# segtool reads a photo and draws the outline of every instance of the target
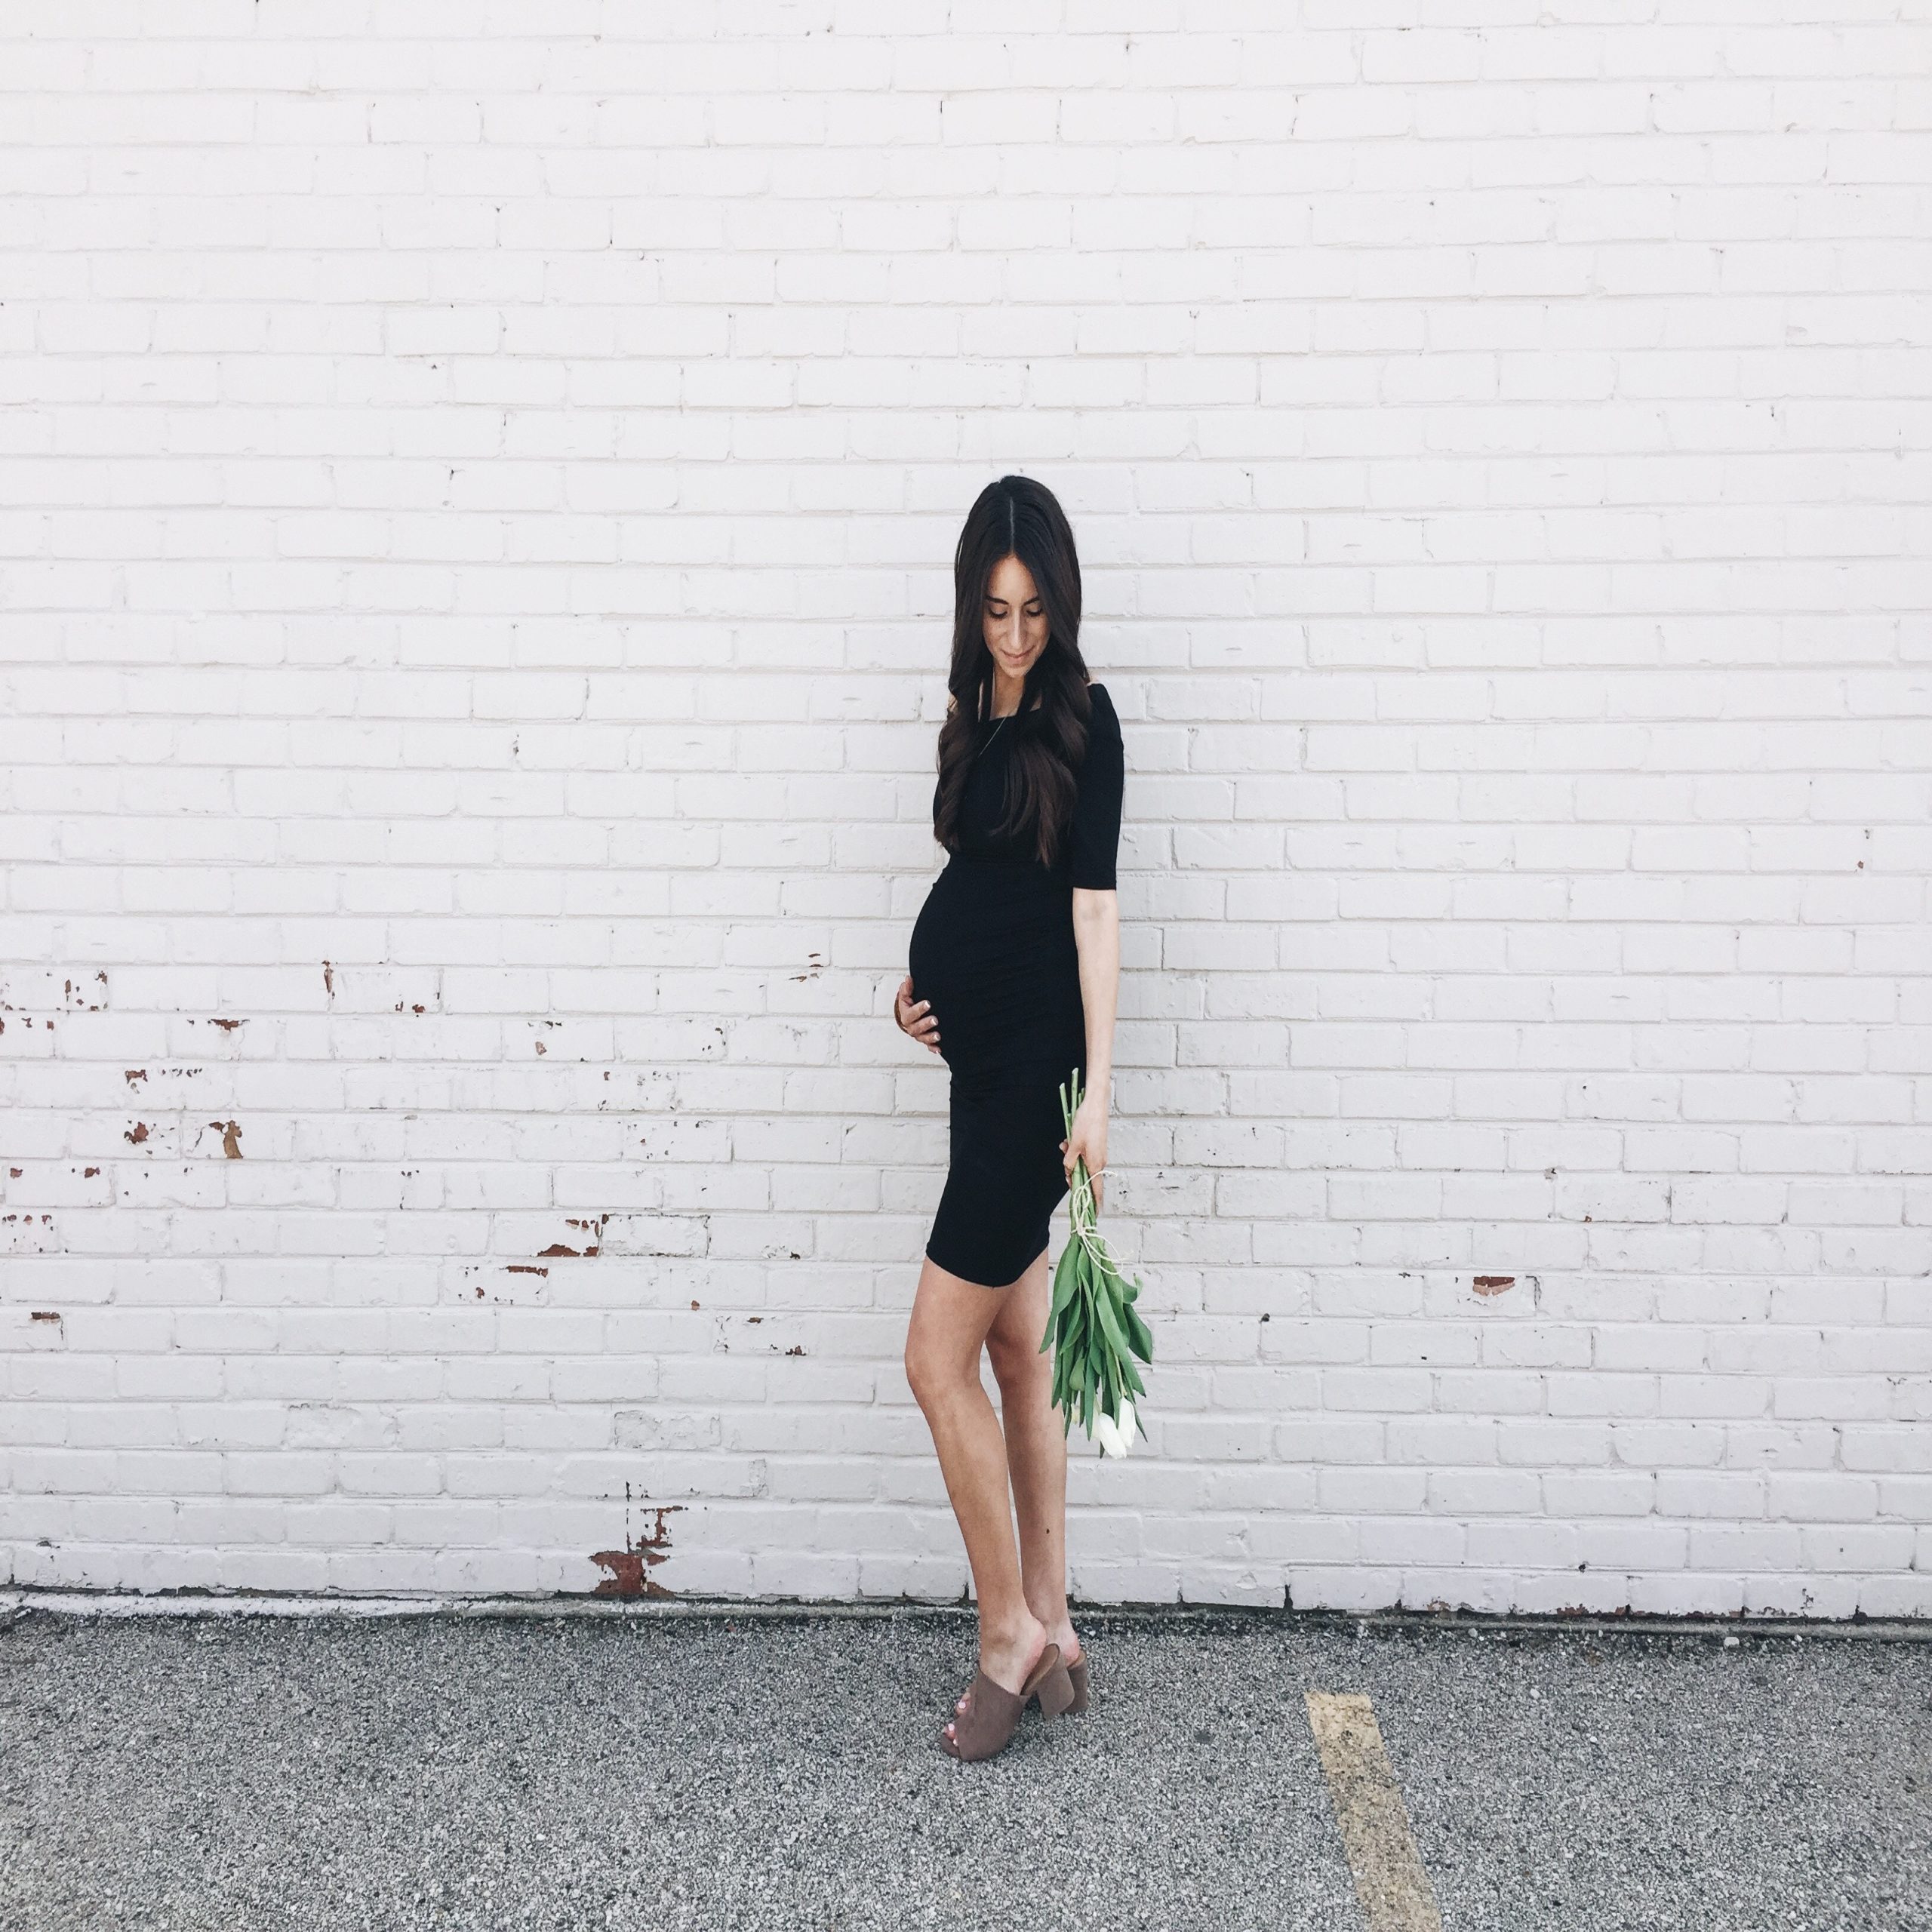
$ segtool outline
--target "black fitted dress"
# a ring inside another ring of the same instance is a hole
[[[1077,1066],[1085,1084],[1084,1016],[1071,909],[1073,888],[1113,889],[1124,780],[1118,718],[1105,687],[1096,682],[1072,824],[1057,865],[1048,869],[1031,849],[993,837],[1001,814],[1008,748],[1017,731],[1037,730],[1037,712],[1019,712],[977,724],[974,765],[962,801],[958,846],[934,883],[912,928],[907,961],[915,1000],[930,1000],[950,1075],[950,1165],[924,1253],[940,1266],[968,1281],[996,1288],[1014,1283],[1048,1244],[1051,1216],[1068,1192],[1060,1143],[1066,1137],[1058,1091]]]

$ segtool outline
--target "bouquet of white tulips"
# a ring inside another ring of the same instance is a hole
[[[1097,1438],[1106,1455],[1127,1455],[1138,1424],[1132,1397],[1146,1392],[1132,1358],[1152,1364],[1153,1338],[1133,1305],[1143,1285],[1137,1275],[1128,1284],[1097,1230],[1094,1189],[1084,1158],[1076,1158],[1069,1195],[1070,1235],[1056,1269],[1048,1320],[1039,1352],[1053,1348],[1053,1402],[1064,1414],[1063,1429],[1069,1432],[1076,1406],[1090,1438]],[[1069,1140],[1081,1102],[1079,1069],[1072,1072],[1071,1101],[1066,1083],[1059,1090]]]

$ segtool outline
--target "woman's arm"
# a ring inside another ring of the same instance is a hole
[[[1063,1143],[1064,1164],[1070,1182],[1075,1158],[1084,1158],[1094,1184],[1097,1209],[1103,1199],[1102,1173],[1107,1159],[1107,1129],[1113,1035],[1117,1011],[1119,962],[1119,924],[1117,891],[1075,888],[1072,893],[1072,918],[1078,956],[1079,977],[1085,1018],[1086,1084],[1069,1140]]]
[[[1094,685],[1092,691],[1088,740],[1072,816],[1070,859],[1072,920],[1078,952],[1078,973],[1085,1018],[1086,1084],[1084,1095],[1063,1150],[1069,1185],[1075,1162],[1083,1157],[1093,1182],[1097,1209],[1101,1198],[1100,1174],[1106,1165],[1113,1035],[1116,1014],[1119,966],[1119,926],[1116,866],[1124,785],[1124,746],[1112,700],[1103,685]]]

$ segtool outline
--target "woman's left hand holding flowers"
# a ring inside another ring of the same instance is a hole
[[[1075,1115],[1070,1137],[1060,1143],[1069,1186],[1072,1186],[1076,1161],[1084,1158],[1092,1186],[1096,1213],[1103,1203],[1103,1173],[1107,1156],[1108,1119],[1103,1091],[1094,1088],[1082,1100]]]

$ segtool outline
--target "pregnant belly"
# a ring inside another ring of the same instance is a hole
[[[1084,1057],[1084,1019],[1069,887],[1044,869],[955,857],[935,881],[913,927],[907,961],[916,999],[930,1000],[938,1022],[940,1052],[955,1074],[986,1078],[1063,1062],[1062,1074]]]

